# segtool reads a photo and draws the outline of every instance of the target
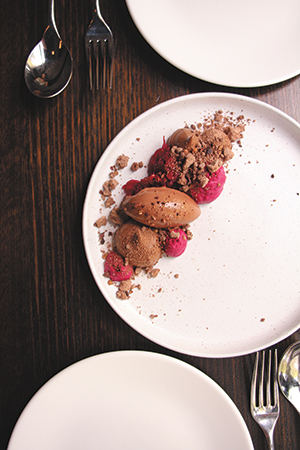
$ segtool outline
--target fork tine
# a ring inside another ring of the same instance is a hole
[[[273,381],[272,385],[273,391],[273,405],[278,405],[279,401],[279,394],[277,376],[278,367],[277,352],[277,347],[274,352],[273,374]],[[270,378],[270,385],[271,383],[271,376]]]
[[[265,351],[263,351],[262,354],[262,359],[260,376],[259,387],[259,406],[262,406],[264,403],[264,381],[265,363]]]
[[[267,376],[266,391],[266,401],[268,406],[271,406],[271,389],[273,389],[273,385],[271,382],[272,363],[272,354],[270,349],[269,351],[268,370]]]
[[[101,49],[103,65],[102,72],[102,86],[104,90],[106,86],[107,62],[107,57],[108,59],[107,52],[107,40],[104,40],[101,44]]]
[[[251,385],[251,409],[256,406],[256,390],[257,382],[258,370],[259,352],[257,352],[254,366],[253,371]]]
[[[116,43],[117,42],[112,41],[108,43],[109,55],[110,60],[109,71],[109,87],[111,90],[112,86],[113,70],[114,59],[114,55]]]
[[[278,360],[277,353],[277,349],[276,347],[274,354],[274,378],[273,382],[274,398],[274,404],[277,405],[279,404],[279,391],[277,378],[278,368]]]
[[[268,406],[277,405],[279,401],[279,392],[277,378],[277,368],[278,364],[277,357],[277,349],[275,349],[274,352],[274,361],[272,361],[272,353],[270,349],[269,353],[268,374],[266,389],[266,393],[267,397],[266,399],[267,403]],[[272,376],[273,378],[273,383],[272,380]],[[273,398],[273,403],[272,404],[272,400]],[[273,397],[272,396],[273,393]]]
[[[95,57],[95,71],[96,85],[96,89],[99,90],[100,78],[100,46],[101,44],[98,40],[95,44],[95,51],[94,49]]]
[[[92,77],[93,71],[93,45],[90,41],[89,44],[87,48],[88,58],[88,66],[89,80],[90,90],[92,90],[93,84],[93,75]]]
[[[113,39],[105,39],[101,45],[102,55],[103,66],[102,73],[102,86],[104,90],[107,86],[110,90],[112,87],[113,68],[114,54],[114,44]]]

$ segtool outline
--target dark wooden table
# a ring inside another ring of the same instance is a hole
[[[0,179],[1,261],[0,280],[0,449],[5,449],[16,420],[26,404],[39,388],[56,373],[73,363],[89,356],[109,351],[128,349],[152,351],[174,356],[195,366],[208,375],[224,389],[234,401],[243,416],[250,431],[256,450],[267,449],[263,433],[251,417],[249,410],[249,391],[254,355],[220,359],[198,358],[175,353],[153,343],[137,333],[119,318],[100,294],[88,267],[82,243],[81,223],[83,202],[91,173],[102,152],[119,131],[138,115],[161,102],[184,94],[213,91],[239,93],[262,100],[282,110],[300,122],[300,77],[273,86],[251,89],[224,88],[201,81],[181,72],[157,55],[144,40],[135,27],[127,10],[124,0],[102,0],[102,11],[118,40],[113,89],[111,93],[90,93],[87,86],[83,36],[91,17],[91,2],[57,0],[56,6],[57,26],[74,59],[74,75],[67,89],[54,99],[41,100],[31,95],[25,86],[23,72],[27,55],[42,35],[47,21],[47,1],[29,0],[2,0],[0,8],[1,25],[0,34],[0,118],[1,124]],[[275,433],[277,448],[292,450],[300,449],[299,416],[281,395],[281,413]],[[300,339],[300,331],[277,345],[280,356],[289,343]]]

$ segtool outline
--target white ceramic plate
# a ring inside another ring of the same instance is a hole
[[[55,449],[90,450],[152,450],[156,449],[175,450],[204,448],[208,450],[254,450],[248,430],[242,417],[234,404],[225,392],[207,376],[190,365],[170,357],[154,353],[125,351],[104,354],[92,357],[77,363],[64,370],[47,382],[30,401],[19,418],[10,440],[8,450],[51,450]]]
[[[176,351],[197,356],[220,357],[243,355],[276,343],[298,329],[300,325],[300,175],[300,125],[278,110],[262,102],[243,96],[211,93],[183,96],[158,105],[132,121],[110,144],[96,166],[87,191],[83,214],[83,235],[87,258],[96,283],[111,306],[131,327],[154,342]],[[211,204],[203,205],[201,217],[190,225],[194,236],[183,255],[178,258],[163,257],[157,265],[161,272],[154,280],[140,275],[135,282],[142,285],[140,292],[136,289],[128,301],[117,300],[115,286],[109,286],[103,274],[103,261],[101,251],[104,246],[99,245],[98,229],[92,225],[107,210],[103,208],[99,192],[118,156],[123,153],[130,156],[129,166],[121,172],[117,179],[120,183],[114,196],[118,204],[123,197],[121,186],[131,178],[141,179],[146,173],[146,168],[134,173],[128,167],[135,161],[148,162],[151,155],[174,130],[187,124],[198,123],[218,110],[231,111],[236,117],[242,114],[251,121],[244,134],[243,148],[235,147],[236,154],[229,164],[229,171],[224,189],[220,197]]]
[[[299,20],[300,16],[300,4],[298,0],[275,1],[271,0],[253,0],[249,1],[229,0],[225,2],[221,0],[200,1],[196,0],[155,0],[148,1],[133,0],[126,0],[129,11],[138,29],[150,45],[166,60],[183,71],[200,79],[222,85],[241,87],[250,87],[268,85],[288,79],[300,73],[300,60],[297,56],[299,52],[300,34]]]

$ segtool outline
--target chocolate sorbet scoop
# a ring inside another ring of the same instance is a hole
[[[130,265],[143,268],[155,265],[160,258],[162,253],[157,234],[155,231],[145,226],[132,222],[126,222],[118,228],[115,234],[115,245],[119,254],[123,256]]]

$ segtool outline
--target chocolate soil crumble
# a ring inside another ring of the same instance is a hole
[[[110,233],[111,240],[106,251],[102,251],[104,260],[104,276],[110,279],[107,283],[117,285],[117,298],[124,300],[129,298],[135,288],[142,289],[140,284],[134,284],[135,277],[142,271],[154,278],[158,276],[160,270],[154,267],[163,255],[174,257],[182,255],[193,236],[190,230],[190,223],[198,218],[201,212],[199,205],[213,201],[221,194],[226,178],[224,167],[234,157],[233,143],[240,147],[247,121],[242,114],[235,118],[233,113],[218,111],[211,117],[204,118],[203,122],[176,130],[167,140],[163,139],[163,145],[153,153],[148,163],[148,175],[140,180],[132,179],[122,186],[125,195],[120,205],[116,205],[112,195],[119,183],[116,178],[121,170],[129,165],[129,157],[123,154],[118,157],[114,166],[110,168],[109,178],[103,185],[100,193],[105,207],[110,209],[108,216],[102,215],[93,225],[99,229],[99,244],[104,245],[106,239],[102,230],[108,222],[116,228],[115,232]],[[134,173],[144,166],[143,161],[131,162],[130,169]]]

